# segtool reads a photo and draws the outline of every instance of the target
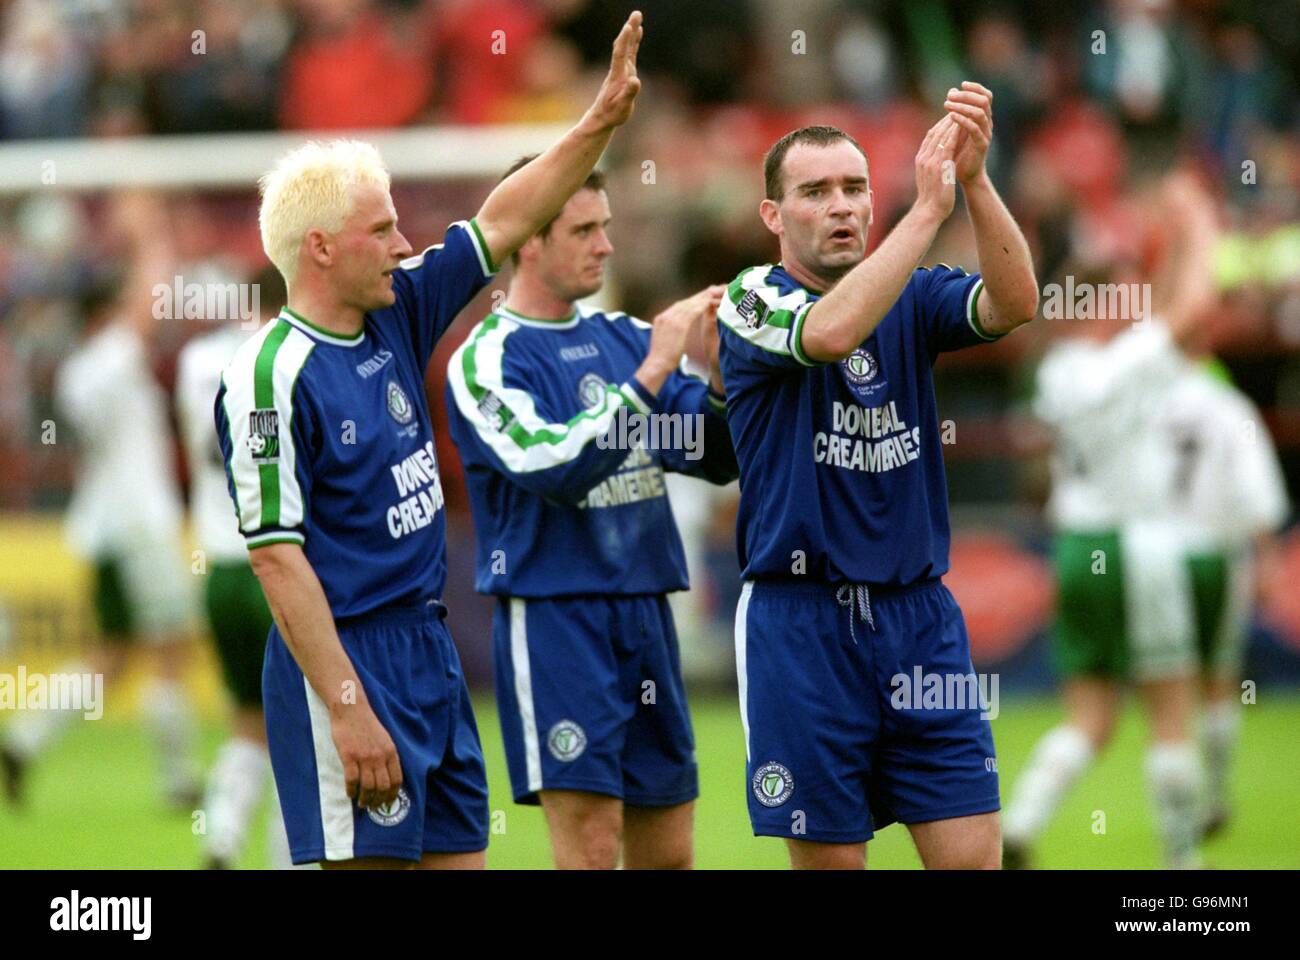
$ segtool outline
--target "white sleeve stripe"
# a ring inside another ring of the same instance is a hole
[[[448,376],[457,408],[483,441],[512,473],[525,473],[552,468],[575,460],[589,443],[609,431],[620,409],[637,408],[633,387],[609,385],[599,406],[567,423],[550,423],[537,414],[535,400],[527,391],[505,386],[502,372],[505,340],[516,327],[503,319],[500,326],[485,333],[478,329],[456,350],[449,363]],[[474,363],[478,385],[500,399],[513,415],[513,423],[499,425],[490,420],[471,393],[464,372],[464,355],[472,346],[475,350]],[[529,442],[522,445],[516,437],[521,432]],[[537,438],[539,433],[551,434],[557,439]]]
[[[451,226],[459,226],[466,232],[472,244],[479,261],[482,272],[485,278],[492,278],[494,274],[490,267],[489,259],[481,241],[478,230],[468,221],[457,221]]]
[[[254,372],[257,357],[265,340],[277,324],[269,322],[242,346],[221,378],[227,389],[223,401],[228,426],[231,451],[228,463],[233,483],[241,530],[254,529],[259,525],[262,507],[260,477],[258,467],[248,454],[249,416],[254,407]]]
[[[298,377],[314,347],[311,339],[295,329],[285,340],[275,357],[273,376],[274,400],[277,410],[288,412],[280,429],[281,449],[280,472],[280,519],[279,526],[289,528],[300,526],[304,520],[304,504],[302,492],[296,473],[296,448],[293,441],[294,414],[293,391]]]
[[[262,527],[263,511],[261,464],[254,460],[249,449],[250,415],[255,409],[255,367],[264,341],[277,324],[271,323],[242,347],[223,377],[227,390],[224,402],[230,432],[231,454],[229,464],[234,483],[241,530],[247,534],[256,532]],[[296,450],[292,438],[293,414],[292,394],[297,377],[315,345],[311,338],[294,327],[276,351],[272,372],[273,403],[280,416],[278,426],[280,453],[277,468],[280,504],[276,527],[300,526],[304,517],[303,495],[296,475]]]
[[[973,284],[967,298],[966,313],[968,322],[974,332],[983,340],[991,342],[1000,339],[1000,336],[990,335],[984,332],[978,320],[976,299],[983,288],[984,284],[982,277]]]
[[[802,364],[806,366],[817,366],[816,362],[807,356],[802,348],[801,339],[806,318],[814,303],[807,303],[797,311],[791,325],[790,332],[790,347],[792,355]]]

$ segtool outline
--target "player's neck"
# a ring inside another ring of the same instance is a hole
[[[554,293],[544,284],[524,271],[518,271],[512,280],[502,307],[528,319],[545,320],[567,320],[573,316],[575,309],[574,303]]]
[[[810,291],[819,295],[825,295],[841,278],[843,274],[828,278],[814,273],[803,266],[794,257],[783,257],[779,265],[799,284]]]
[[[364,328],[364,312],[356,308],[329,301],[321,297],[314,296],[308,291],[293,291],[288,298],[288,309],[313,326],[328,333],[347,338],[356,337]]]

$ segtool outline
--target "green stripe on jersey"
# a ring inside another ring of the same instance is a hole
[[[509,425],[502,432],[520,448],[525,450],[538,444],[558,444],[565,440],[572,428],[587,420],[596,420],[606,409],[612,399],[619,399],[633,411],[645,407],[639,398],[631,398],[617,386],[609,385],[600,406],[575,415],[564,424],[564,433],[558,433],[548,429],[530,430],[522,424],[518,415],[503,402],[497,412],[501,423]],[[488,315],[471,338],[462,355],[462,369],[467,389],[475,402],[480,402],[490,391],[478,382],[477,358],[476,353],[479,342],[500,326],[501,317],[494,313]]]
[[[280,320],[264,341],[255,363],[254,378],[254,400],[256,409],[274,408],[274,387],[273,380],[275,356],[293,328],[287,321]],[[280,515],[280,488],[278,463],[259,463],[259,477],[261,496],[261,526],[279,525]]]
[[[469,220],[469,225],[473,235],[481,251],[489,274],[495,274],[500,270],[494,261],[490,249],[487,244],[475,217]]]
[[[993,341],[1000,339],[1001,335],[988,333],[983,327],[979,320],[978,313],[978,300],[984,286],[982,277],[976,284],[969,295],[968,321],[975,333],[984,340]]]
[[[762,296],[761,290],[770,290],[777,298],[781,297],[776,287],[766,283],[767,274],[772,270],[770,266],[752,268],[742,273],[728,287],[728,296],[733,306],[738,307],[745,294],[751,291],[762,300],[767,314],[763,326],[787,329],[792,325],[795,312],[789,309],[773,307],[767,298]],[[744,285],[744,280],[755,270],[763,270],[763,283],[756,287]]]

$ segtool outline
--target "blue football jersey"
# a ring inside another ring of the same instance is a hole
[[[745,579],[795,579],[902,586],[946,573],[950,539],[946,485],[931,369],[938,353],[996,339],[980,329],[976,307],[982,279],[942,265],[914,270],[900,296],[868,338],[849,356],[835,363],[818,363],[805,356],[800,339],[804,320],[820,295],[804,288],[777,264],[746,269],[730,285],[718,315],[728,418],[740,467],[741,495],[737,524],[738,552]]]
[[[584,594],[653,594],[688,588],[684,553],[665,490],[664,471],[677,471],[724,484],[737,476],[737,467],[721,401],[702,380],[676,371],[653,397],[632,376],[649,351],[650,326],[625,314],[578,310],[565,320],[536,320],[501,308],[481,321],[449,361],[447,396],[450,430],[463,461],[477,537],[476,589],[484,593],[534,598]]]
[[[423,376],[436,341],[495,271],[477,226],[472,221],[453,224],[441,243],[403,262],[393,275],[394,305],[366,314],[362,330],[352,338],[325,332],[287,308],[244,343],[223,375],[215,406],[216,425],[240,528],[250,549],[274,542],[299,542],[320,581],[335,618],[360,615],[393,604],[407,604],[443,594],[446,570],[443,497]]]

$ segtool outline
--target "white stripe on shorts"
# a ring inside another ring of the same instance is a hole
[[[740,711],[745,741],[747,764],[750,759],[750,736],[747,703],[747,660],[746,656],[747,634],[747,613],[754,582],[748,581],[743,584],[737,609],[735,627],[735,651],[738,685]]]
[[[535,792],[542,788],[541,756],[536,721],[527,641],[526,618],[527,601],[519,598],[510,598],[511,614],[510,632],[512,669],[514,673],[515,691],[520,716],[525,752],[528,791]]]
[[[304,683],[310,718],[318,781],[318,791],[326,861],[354,859],[354,826],[352,800],[347,796],[346,781],[341,759],[332,738],[328,707],[304,677]]]

